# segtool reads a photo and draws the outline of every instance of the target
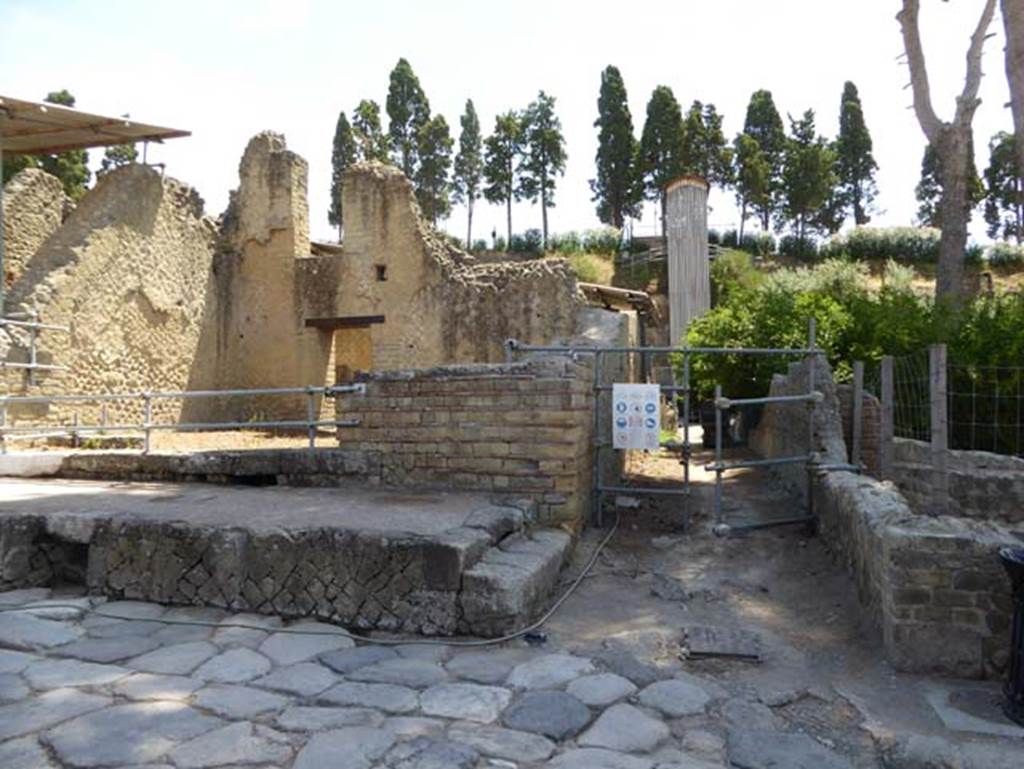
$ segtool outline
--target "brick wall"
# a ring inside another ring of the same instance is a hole
[[[881,477],[880,470],[881,426],[881,404],[878,398],[869,393],[864,393],[862,400],[862,432],[860,461],[866,465],[867,473],[877,478]],[[853,387],[847,383],[836,387],[842,426],[843,436],[848,456],[852,457],[853,415]]]
[[[516,364],[457,366],[364,374],[358,379],[366,384],[366,394],[338,398],[339,418],[361,420],[358,428],[343,428],[339,434],[341,447],[380,454],[381,482],[386,485],[454,488],[492,492],[497,496],[527,497],[537,502],[541,522],[577,530],[583,526],[589,506],[593,412],[592,370],[563,358],[545,358]]]

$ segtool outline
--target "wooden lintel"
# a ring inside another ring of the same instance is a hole
[[[304,325],[309,328],[316,328],[324,330],[332,330],[342,328],[349,328],[368,327],[372,325],[385,323],[385,315],[370,315],[368,316],[352,316],[317,318],[307,318]]]

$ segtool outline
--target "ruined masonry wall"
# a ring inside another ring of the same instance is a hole
[[[949,496],[948,505],[949,514],[971,519],[997,521],[1019,526],[1024,523],[1024,459],[980,451],[950,450],[948,454],[947,463]],[[926,512],[931,504],[934,481],[929,444],[920,441],[896,438],[894,442],[893,460],[893,479],[917,511]]]
[[[914,514],[902,496],[889,484],[846,472],[828,473],[815,487],[820,533],[828,545],[852,572],[868,622],[881,633],[886,656],[897,670],[979,678],[1000,676],[1007,665],[1012,604],[1009,583],[995,555],[1000,547],[1020,542],[1006,527],[945,516],[934,518]]]
[[[338,417],[360,419],[361,426],[338,431],[342,448],[379,453],[383,485],[468,489],[492,492],[497,496],[529,498],[537,502],[541,523],[576,530],[582,528],[588,508],[591,464],[592,382],[590,370],[559,357],[508,365],[453,366],[417,371],[382,372],[365,376],[366,394],[338,398]]]
[[[144,165],[130,165],[104,175],[95,187],[83,197],[70,217],[34,254],[10,292],[8,310],[36,309],[45,322],[70,326],[70,333],[44,332],[40,335],[39,362],[68,366],[68,372],[43,376],[34,393],[84,393],[182,389],[188,385],[208,303],[208,281],[214,249],[214,226],[203,217],[202,201],[193,189]],[[0,359],[26,360],[25,340],[17,335],[0,340]],[[139,419],[139,406],[109,406],[109,420]],[[25,391],[24,374],[8,371],[7,388],[16,393]],[[178,404],[163,401],[156,412],[177,417]],[[82,406],[82,420],[92,418]]]
[[[51,234],[61,225],[67,203],[60,181],[55,177],[39,169],[25,169],[16,175],[5,185],[3,199],[4,211],[3,221],[5,245],[4,266],[4,281],[7,288],[12,287],[31,258]]]

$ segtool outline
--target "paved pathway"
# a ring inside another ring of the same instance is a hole
[[[53,595],[44,589],[0,593],[0,605],[70,601],[78,607],[0,613],[0,768],[13,769],[64,767],[291,767],[295,769],[468,769],[472,767],[591,769],[712,769],[726,766],[729,749],[740,767],[769,767],[761,755],[774,741],[763,736],[744,740],[721,726],[730,720],[746,728],[770,725],[773,715],[767,704],[729,699],[717,684],[684,673],[663,671],[623,654],[591,657],[517,643],[481,649],[421,645],[394,647],[355,644],[328,625],[305,621],[288,624],[287,628],[315,630],[320,636],[280,633],[286,624],[275,618],[196,609]],[[790,735],[786,755],[807,756],[812,763],[787,764],[825,769],[853,766],[848,758],[807,736]],[[131,619],[112,620],[83,611],[92,605]],[[213,627],[168,624],[161,620],[200,620]],[[229,628],[231,622],[250,624],[260,629]],[[736,713],[722,715],[723,703]]]

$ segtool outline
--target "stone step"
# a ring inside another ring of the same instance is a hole
[[[460,631],[474,635],[495,636],[516,631],[536,619],[547,605],[572,547],[572,537],[566,532],[556,529],[539,529],[527,534],[513,534],[485,552],[480,560],[464,574],[459,600],[461,614]]]
[[[323,619],[356,629],[443,635],[466,632],[491,634],[524,624],[542,608],[555,583],[571,539],[560,531],[525,532],[535,513],[528,505],[493,504],[486,495],[353,486],[341,488],[248,487],[189,483],[134,483],[6,478],[0,482],[0,590],[50,585],[61,580],[84,581],[90,593],[116,598]]]

